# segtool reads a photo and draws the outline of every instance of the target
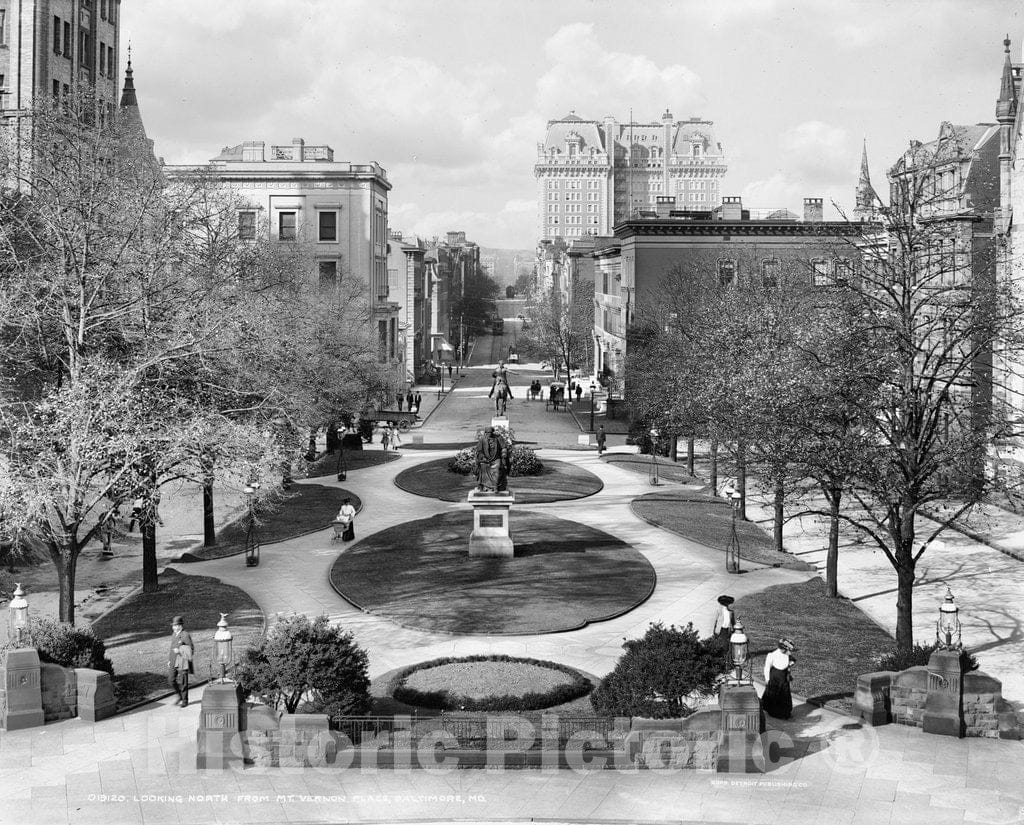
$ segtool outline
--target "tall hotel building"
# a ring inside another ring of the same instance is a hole
[[[675,196],[676,209],[706,211],[719,205],[720,182],[727,169],[721,144],[715,139],[712,122],[696,117],[677,122],[667,109],[659,122],[621,123],[609,116],[600,121],[583,119],[574,113],[548,123],[544,142],[539,143],[535,172],[538,182],[538,238],[542,240],[558,237],[569,239],[590,235],[610,235],[612,227],[640,210],[655,210],[658,196]]]

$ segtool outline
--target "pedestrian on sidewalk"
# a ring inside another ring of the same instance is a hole
[[[389,424],[388,429],[392,448],[396,450],[401,447],[401,441],[398,428],[393,425]]]
[[[727,645],[735,627],[735,615],[731,606],[735,602],[734,598],[728,595],[720,595],[717,600],[720,606],[715,618],[714,632],[716,637]]]
[[[420,393],[417,392],[414,397],[415,402],[416,412],[418,413],[420,409],[422,397]]]
[[[598,429],[596,436],[596,440],[599,457],[601,457],[606,448],[606,433],[602,424]]]
[[[403,410],[404,395],[400,391],[396,393],[396,400],[398,412]]]
[[[168,660],[169,672],[169,685],[175,692],[178,698],[176,704],[184,708],[188,705],[189,676],[194,673],[194,644],[188,631],[184,629],[182,616],[174,616],[172,620],[172,637]]]
[[[581,401],[582,391],[582,386],[578,381],[575,385],[575,389],[576,401],[578,405]]]
[[[762,697],[762,709],[770,716],[780,719],[790,719],[793,707],[791,689],[792,669],[796,662],[792,655],[795,649],[792,641],[785,637],[779,639],[777,649],[768,654],[765,661],[764,672],[766,687]]]
[[[145,501],[143,497],[138,497],[133,501],[128,528],[129,533],[133,532],[136,522],[139,522],[141,528],[141,522],[142,512],[145,505]]]
[[[356,515],[356,510],[349,498],[345,498],[337,516],[335,521],[343,526],[343,532],[342,537],[343,541],[349,541],[354,539],[354,519]]]
[[[414,412],[414,396],[411,389],[406,393],[405,399],[406,397],[407,408],[410,412]]]
[[[390,425],[386,425],[386,426],[382,428],[381,441],[384,453],[386,454],[390,441]]]

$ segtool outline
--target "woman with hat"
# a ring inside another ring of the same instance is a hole
[[[734,598],[728,595],[720,595],[717,600],[720,607],[715,620],[714,632],[716,636],[727,644],[735,626],[735,616],[731,606],[735,602]]]
[[[768,654],[765,661],[764,672],[766,687],[761,699],[763,710],[770,716],[781,719],[789,719],[792,713],[791,675],[795,660],[792,655],[795,649],[793,642],[786,638],[780,638],[777,649]]]

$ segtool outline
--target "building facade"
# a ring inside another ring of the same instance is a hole
[[[620,122],[610,116],[600,120],[586,120],[573,113],[548,123],[544,141],[538,144],[534,170],[538,183],[538,240],[581,238],[588,235],[610,235],[613,226],[631,216],[636,210],[653,208],[658,196],[673,196],[681,208],[708,209],[718,203],[721,181],[727,169],[724,152],[713,131],[713,122],[696,117],[680,122],[667,110],[658,122]]]
[[[429,315],[430,285],[425,275],[424,259],[427,248],[419,237],[407,239],[399,232],[391,231],[389,240],[387,262],[389,296],[398,300],[398,335],[404,370],[404,385],[406,389],[416,383],[417,367],[425,358],[425,351],[429,351],[429,339],[423,332],[429,329]]]
[[[35,106],[48,102],[64,102],[86,92],[95,95],[100,120],[112,116],[118,101],[120,29],[120,0],[0,0],[0,117],[9,120],[25,115]]]
[[[675,270],[685,273],[712,272],[721,287],[757,286],[767,289],[788,278],[804,278],[809,285],[824,288],[853,279],[860,265],[859,225],[843,221],[824,221],[822,198],[805,198],[803,219],[782,209],[755,218],[738,197],[726,197],[718,208],[701,212],[688,209],[676,210],[671,196],[664,196],[656,213],[624,221],[614,228],[614,238],[598,244],[593,253],[595,278],[594,365],[596,376],[611,398],[625,398],[628,394],[628,378],[625,369],[630,329],[638,318],[657,318],[663,299],[663,279]]]
[[[358,164],[335,161],[332,147],[325,145],[308,145],[299,137],[290,144],[266,146],[263,141],[248,141],[226,148],[205,167],[165,165],[168,178],[204,173],[230,189],[238,198],[238,237],[255,240],[261,232],[273,241],[298,243],[311,260],[314,271],[310,274],[324,290],[336,285],[342,275],[353,276],[366,285],[366,296],[377,332],[380,357],[394,386],[404,384],[403,350],[399,338],[399,309],[406,290],[395,296],[390,292],[387,267],[388,231],[388,192],[392,189],[384,169],[377,163]]]

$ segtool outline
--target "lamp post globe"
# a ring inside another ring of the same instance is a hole
[[[221,613],[214,637],[217,661],[220,668],[220,682],[226,681],[226,668],[231,665],[233,657],[233,637],[226,620],[228,614]]]
[[[951,590],[947,584],[947,591],[943,601],[940,605],[937,623],[936,637],[939,649],[958,650],[962,648],[962,627],[958,617],[959,610],[955,602]]]
[[[10,634],[19,648],[22,644],[28,627],[28,611],[29,605],[20,583],[17,583],[9,605],[10,625]]]
[[[732,684],[745,684],[744,669],[748,665],[749,655],[749,641],[741,622],[737,620],[729,640],[730,650],[730,659],[733,667]]]

